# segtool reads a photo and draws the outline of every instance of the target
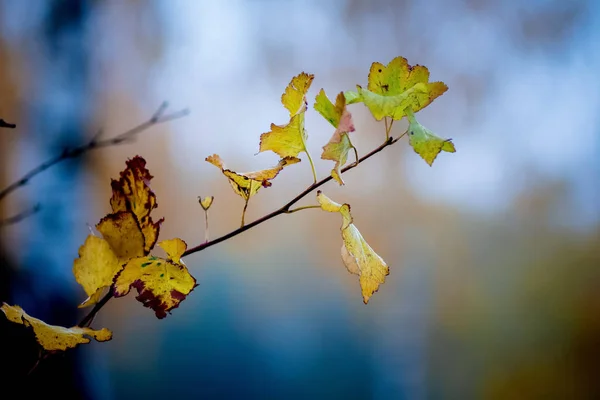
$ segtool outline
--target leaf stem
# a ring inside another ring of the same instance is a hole
[[[305,153],[306,153],[311,167],[314,180],[314,183],[317,183],[317,176],[315,167],[311,156],[307,149],[305,149]]]
[[[244,227],[245,223],[245,215],[249,201],[249,197],[247,198],[246,198],[241,218],[241,227]],[[252,186],[252,183],[251,184]]]
[[[183,253],[182,257],[185,257],[227,240],[271,219],[281,214],[285,214],[290,211],[290,207],[312,192],[316,189],[333,179],[331,175],[328,176],[312,184],[287,203],[280,208],[252,222],[215,239],[188,249]],[[339,172],[344,173],[354,168],[374,155],[380,152],[387,147],[393,145],[408,132],[405,132],[397,138],[390,137],[381,145],[362,157],[354,164],[348,165]]]
[[[388,117],[386,117],[384,118],[385,122],[386,136],[386,141],[389,140],[390,136],[390,134],[393,124],[394,120],[392,118],[388,124]]]
[[[299,211],[307,209],[321,208],[321,206],[317,205],[307,205],[309,206],[304,206],[289,210],[288,210],[284,213],[290,214]]]
[[[208,210],[204,210],[205,218],[205,243],[209,241],[209,227],[208,214]]]

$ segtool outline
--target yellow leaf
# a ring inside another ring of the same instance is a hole
[[[429,72],[426,67],[419,65],[411,66],[404,57],[396,57],[386,66],[377,62],[373,63],[370,70],[367,89],[357,86],[358,92],[346,92],[345,96],[349,104],[363,101],[377,120],[387,116],[391,117],[395,120],[399,120],[405,116],[405,109],[410,106],[413,112],[417,112],[427,106],[435,99],[444,93],[449,88],[442,82],[429,82]]]
[[[418,154],[431,166],[439,153],[442,151],[453,153],[456,151],[451,139],[443,139],[437,136],[432,132],[420,124],[416,119],[412,111],[407,110],[407,117],[409,121],[408,134],[409,132],[409,142],[413,149]]]
[[[126,162],[127,168],[120,173],[120,178],[118,181],[113,179],[111,183],[113,194],[110,202],[113,212],[126,211],[132,211],[135,216],[144,235],[144,249],[146,255],[152,249],[158,238],[160,224],[165,219],[161,219],[154,224],[150,215],[151,211],[157,207],[156,197],[149,185],[152,176],[145,166],[146,162],[142,157],[137,156]]]
[[[117,256],[113,251],[108,241],[99,237],[90,234],[79,250],[79,257],[74,261],[73,268],[73,272],[76,280],[83,288],[89,297],[78,307],[86,307],[98,302],[103,290],[108,286],[112,285],[114,277],[120,270],[122,265]]]
[[[346,163],[349,150],[354,148],[356,157],[358,158],[356,151],[350,140],[348,133],[355,130],[350,112],[346,109],[346,102],[343,91],[337,95],[335,107],[327,97],[322,89],[317,96],[315,105],[315,109],[325,118],[337,128],[330,140],[323,148],[322,159],[335,161],[335,165],[331,172],[332,177],[342,186],[344,183],[341,177],[340,168]]]
[[[145,240],[144,235],[134,215],[131,211],[122,211],[110,214],[100,220],[96,227],[103,237],[108,243],[118,258],[125,261],[131,258],[145,255]]]
[[[90,336],[99,341],[109,341],[112,337],[112,332],[105,328],[98,330],[94,330],[90,328],[83,328],[77,327],[67,328],[59,326],[50,325],[36,318],[29,316],[20,306],[12,306],[4,303],[0,308],[4,313],[9,321],[19,324],[22,324],[33,329],[37,342],[47,351],[63,351],[69,348],[73,348],[80,344],[85,344],[90,342]]]
[[[121,297],[127,295],[133,286],[138,292],[136,299],[145,306],[154,310],[156,315],[159,319],[166,317],[167,313],[178,306],[197,285],[195,280],[188,271],[185,265],[180,259],[187,246],[181,239],[173,239],[158,243],[168,253],[168,259],[164,259],[153,256],[138,257],[130,260],[115,278],[114,285],[114,297]]]
[[[305,96],[309,89],[314,78],[314,75],[302,72],[302,73],[294,77],[286,88],[281,99],[282,103],[292,116],[296,115],[302,108],[306,102]]]
[[[350,206],[347,204],[340,204],[335,202],[326,196],[321,191],[317,191],[317,199],[322,209],[329,212],[339,212],[342,216],[343,221],[341,229],[343,242],[342,249],[342,259],[346,267],[350,273],[358,275],[364,303],[367,304],[370,298],[379,288],[379,286],[385,282],[385,278],[389,273],[389,268],[383,259],[369,246],[353,223],[353,219],[350,212]]]
[[[214,196],[208,196],[204,198],[199,197],[199,202],[203,210],[207,211],[210,207],[212,204],[214,200]]]
[[[281,159],[277,165],[269,169],[251,172],[238,173],[226,168],[225,164],[222,160],[219,155],[215,154],[207,157],[205,160],[210,163],[221,169],[223,173],[228,179],[234,191],[245,200],[251,198],[262,187],[268,187],[273,184],[269,181],[274,179],[285,166],[300,162],[301,160],[295,157],[285,157]]]
[[[270,150],[282,157],[297,157],[299,153],[307,151],[306,146],[307,135],[304,126],[306,106],[304,105],[297,115],[292,116],[288,124],[282,125],[271,124],[271,132],[263,133],[260,137],[260,144],[259,153]]]

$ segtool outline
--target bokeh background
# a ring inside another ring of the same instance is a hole
[[[4,219],[39,203],[42,210],[25,220],[0,229],[0,300],[23,306],[30,314],[55,324],[74,326],[86,311],[75,308],[86,296],[71,274],[72,262],[90,227],[109,211],[110,179],[125,167],[125,160],[139,154],[147,160],[159,206],[152,214],[165,217],[160,238],[180,237],[192,246],[204,241],[203,214],[196,196],[215,195],[209,230],[213,238],[237,228],[243,204],[219,171],[203,159],[218,152],[232,169],[259,170],[278,162],[275,153],[257,153],[259,135],[288,117],[279,99],[290,78],[302,71],[315,74],[307,117],[308,145],[322,177],[333,163],[317,159],[333,128],[311,108],[320,87],[331,96],[366,82],[370,64],[400,55],[431,70],[431,79],[446,81],[450,90],[418,114],[419,121],[442,137],[452,137],[458,152],[441,154],[430,168],[403,140],[344,176],[346,187],[330,183],[322,190],[336,201],[351,203],[357,227],[390,267],[390,275],[366,307],[362,302],[357,277],[347,273],[340,259],[340,217],[313,209],[280,217],[184,260],[201,285],[163,321],[130,296],[108,302],[93,324],[114,330],[112,342],[90,344],[43,362],[31,376],[22,378],[37,357],[25,332],[1,318],[0,363],[10,372],[0,375],[6,386],[23,379],[19,390],[91,399],[159,398],[354,399],[583,399],[600,397],[600,116],[600,3],[592,0],[548,1],[437,0],[221,1],[183,0],[0,0],[0,117],[19,125],[15,130],[0,129],[0,187],[5,187],[42,161],[88,140],[101,128],[107,138],[146,120],[165,99],[173,111],[189,107],[191,115],[145,131],[134,143],[98,150],[47,171],[0,202],[0,217]],[[261,190],[251,202],[246,220],[253,220],[279,207],[312,182],[306,157],[302,162],[283,171],[271,188]],[[351,107],[357,128],[353,140],[362,155],[382,142],[384,130],[361,104]],[[407,127],[404,121],[394,126],[394,137]],[[311,195],[301,205],[315,203]]]

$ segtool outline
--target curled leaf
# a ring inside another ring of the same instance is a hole
[[[168,254],[168,259],[151,256],[138,257],[130,259],[114,280],[114,297],[121,297],[127,295],[133,286],[138,292],[136,299],[146,307],[153,309],[158,319],[166,317],[167,313],[178,306],[197,285],[195,279],[190,274],[185,265],[180,259],[187,247],[186,243],[180,239],[172,239],[158,243]]]
[[[418,122],[411,111],[407,109],[407,117],[409,121],[408,134],[409,132],[409,142],[413,149],[418,154],[431,166],[439,153],[442,151],[453,153],[456,151],[451,139],[443,139],[437,136]]]
[[[268,169],[252,172],[238,173],[226,168],[225,164],[222,160],[219,155],[215,154],[206,158],[206,161],[218,167],[228,179],[234,191],[245,200],[250,199],[262,187],[268,187],[272,185],[271,180],[275,178],[284,167],[302,161],[295,157],[283,157],[276,166]]]
[[[207,211],[210,207],[212,204],[214,200],[214,196],[208,196],[204,198],[198,197],[199,203],[203,209],[203,210]]]
[[[357,85],[357,92],[351,91],[344,93],[348,104],[363,101],[378,121],[387,116],[399,121],[405,115],[405,109],[410,107],[414,113],[427,106],[448,89],[444,82],[429,82],[429,72],[426,67],[419,65],[411,66],[404,57],[396,57],[386,66],[378,62],[372,64],[370,69],[367,90]]]
[[[353,223],[353,219],[350,212],[350,205],[337,203],[326,196],[319,190],[317,193],[317,199],[322,209],[329,212],[339,212],[342,216],[342,226],[341,228],[343,243],[341,251],[343,262],[350,273],[358,275],[364,303],[367,304],[370,298],[379,288],[379,286],[385,282],[385,278],[389,273],[389,268],[383,259],[369,246]]]
[[[331,176],[342,186],[344,183],[341,176],[340,168],[346,163],[348,153],[352,148],[357,153],[350,140],[348,133],[355,130],[350,112],[346,108],[346,100],[343,92],[339,93],[336,99],[336,103],[334,106],[327,97],[322,89],[316,97],[315,109],[336,128],[335,132],[327,144],[323,148],[322,159],[335,161],[335,165],[331,172]]]
[[[111,285],[116,274],[120,271],[122,264],[107,240],[90,234],[79,250],[79,257],[74,261],[73,268],[73,272],[76,280],[83,288],[89,297],[78,307],[86,307],[94,304],[98,302],[103,290]]]
[[[100,342],[107,341],[112,338],[112,332],[105,328],[98,330],[87,328],[76,327],[68,328],[48,324],[36,318],[29,316],[20,306],[12,306],[4,303],[0,308],[6,316],[9,321],[27,326],[32,328],[38,343],[47,351],[64,351],[69,348],[73,348],[80,344],[85,344],[90,342],[90,336]]]
[[[132,211],[135,216],[144,235],[144,249],[146,255],[152,249],[158,238],[159,228],[164,219],[154,222],[150,215],[151,211],[157,207],[157,202],[156,197],[149,185],[153,177],[145,166],[146,162],[142,157],[137,156],[126,162],[127,168],[120,173],[120,178],[118,181],[113,179],[111,183],[113,194],[110,202],[113,212],[126,211]]]

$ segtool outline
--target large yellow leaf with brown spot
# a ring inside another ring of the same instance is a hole
[[[238,173],[228,169],[219,155],[214,154],[204,159],[208,162],[221,169],[222,173],[226,176],[234,191],[245,200],[247,200],[257,193],[261,187],[268,187],[272,185],[270,181],[276,177],[283,168],[289,165],[302,161],[298,158],[294,157],[285,157],[279,161],[277,165],[268,169],[250,172]]]
[[[405,116],[405,108],[410,107],[414,113],[428,106],[434,100],[445,92],[448,88],[444,82],[429,82],[429,70],[425,67],[420,65],[410,66],[405,57],[395,57],[387,66],[375,61],[371,66],[368,78],[368,85],[366,89],[357,84],[357,92],[348,91],[344,94],[349,105],[361,101],[366,105],[377,120],[388,117],[398,120]]]
[[[73,348],[80,344],[85,344],[90,342],[90,336],[99,341],[109,341],[112,337],[112,332],[105,328],[99,330],[95,330],[85,327],[84,328],[78,327],[67,328],[48,324],[36,318],[29,316],[20,306],[13,306],[3,303],[0,309],[6,316],[9,321],[32,328],[38,343],[47,351],[63,351],[69,348]]]
[[[379,286],[385,282],[385,278],[389,273],[389,268],[383,259],[369,246],[353,223],[353,219],[350,210],[350,204],[340,204],[325,196],[321,191],[317,191],[317,199],[322,209],[329,212],[339,212],[342,216],[342,226],[341,228],[343,243],[341,251],[344,264],[350,273],[358,275],[364,303],[367,304],[370,298],[379,288]]]
[[[130,259],[114,280],[114,297],[121,297],[127,295],[133,286],[138,292],[136,299],[145,306],[154,310],[156,315],[159,319],[166,317],[167,313],[178,306],[197,285],[195,278],[191,276],[181,258],[187,247],[183,240],[177,238],[157,243],[167,254],[167,259],[151,256],[138,257]]]
[[[145,166],[146,162],[142,157],[137,156],[126,162],[127,168],[120,173],[120,180],[111,180],[111,185],[113,194],[110,202],[113,212],[126,211],[132,211],[135,216],[144,235],[144,246],[145,254],[148,254],[158,239],[159,228],[164,218],[154,223],[150,215],[151,211],[157,207],[157,202],[156,197],[150,187],[150,182],[153,177]]]

